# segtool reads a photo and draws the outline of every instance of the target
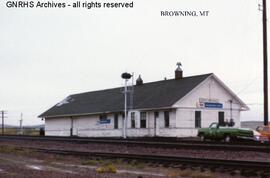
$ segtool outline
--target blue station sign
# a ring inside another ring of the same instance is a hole
[[[223,104],[221,103],[205,102],[204,105],[205,108],[223,108]]]
[[[110,119],[100,119],[99,122],[99,124],[110,124]]]

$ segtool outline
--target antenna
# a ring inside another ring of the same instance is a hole
[[[177,64],[177,69],[175,70],[179,71],[182,71],[181,66],[182,68],[182,66],[181,62],[177,62],[176,66]]]
[[[177,62],[176,66],[177,65],[179,67],[183,66],[182,65],[181,62]]]

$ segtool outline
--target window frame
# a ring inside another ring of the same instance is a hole
[[[164,111],[164,128],[170,128],[170,111]]]
[[[195,128],[201,128],[201,118],[202,112],[200,111],[195,111]]]
[[[140,128],[147,128],[147,116],[146,112],[140,112]],[[142,124],[143,123],[145,124]]]
[[[135,116],[135,112],[131,112],[130,116],[130,120],[131,124],[130,127],[132,128],[136,128],[136,123]]]

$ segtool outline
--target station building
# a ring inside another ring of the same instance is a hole
[[[124,122],[125,115],[124,112],[124,100],[123,87],[83,93],[71,95],[40,115],[40,117],[45,119],[45,135],[50,136],[71,136],[94,137],[122,137],[124,133],[128,137],[152,137],[156,136],[163,137],[188,137],[197,135],[197,129],[203,127],[207,127],[213,122],[218,122],[221,124],[231,121],[235,122],[234,127],[240,127],[240,113],[249,109],[247,105],[235,94],[213,73],[184,77],[182,70],[179,65],[175,71],[175,78],[148,83],[144,83],[140,76],[138,78],[129,95],[129,103],[133,102],[128,109],[126,122]],[[124,123],[126,123],[125,129],[123,129]]]

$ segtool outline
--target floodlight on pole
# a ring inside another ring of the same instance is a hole
[[[122,74],[121,77],[125,80],[124,95],[124,113],[123,128],[122,126],[123,130],[123,138],[126,138],[126,124],[128,112],[127,111],[127,83],[129,79],[130,79],[132,75],[126,72]]]

